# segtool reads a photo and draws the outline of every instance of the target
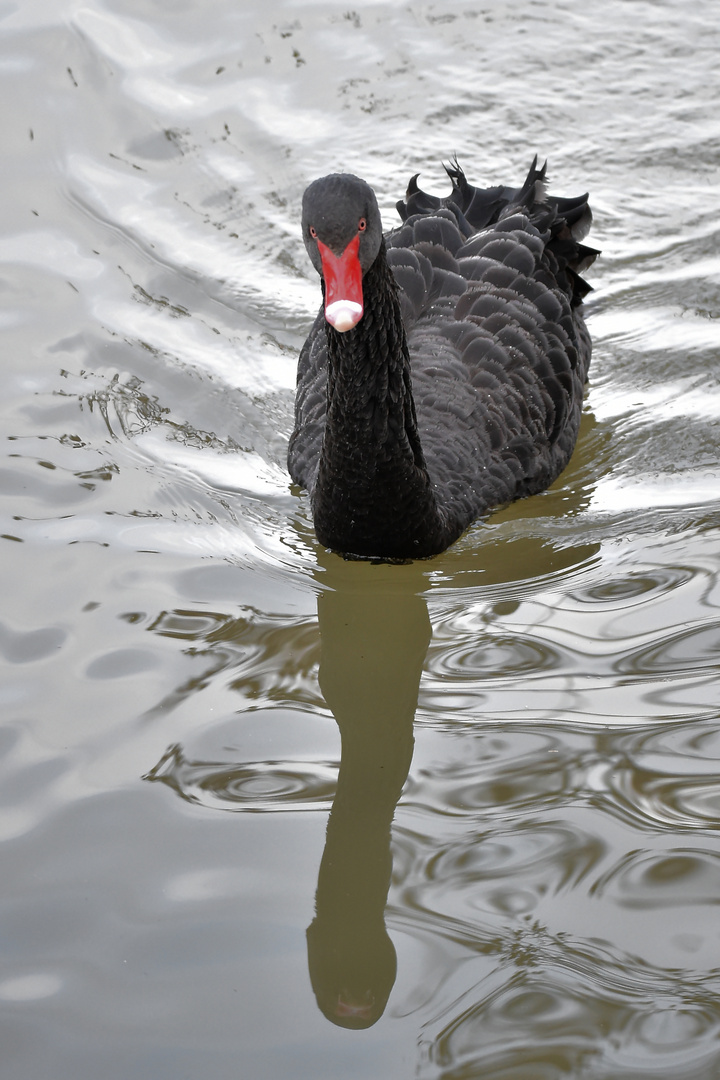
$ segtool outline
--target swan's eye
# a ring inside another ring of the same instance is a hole
[[[309,230],[309,232],[311,237],[316,239],[317,237],[317,233],[314,227],[310,225]]]
[[[358,225],[358,231],[361,232],[365,231],[367,226],[367,223],[365,218],[361,218]]]

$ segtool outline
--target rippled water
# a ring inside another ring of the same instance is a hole
[[[602,0],[593,6],[546,2],[362,6],[134,0],[9,0],[0,7],[4,99],[1,260],[4,297],[1,611],[0,1026],[3,1080],[337,1077],[457,1080],[716,1078],[720,1069],[720,640],[718,299],[719,23],[710,0]],[[598,260],[588,310],[595,351],[578,451],[553,490],[492,515],[441,557],[403,568],[346,563],[315,545],[306,497],[291,489],[284,469],[297,353],[320,299],[298,232],[299,199],[309,178],[343,167],[374,184],[389,226],[410,174],[443,192],[441,161],[457,153],[471,180],[488,184],[519,179],[536,151],[547,156],[556,193],[592,192]]]

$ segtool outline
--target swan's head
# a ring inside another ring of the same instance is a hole
[[[381,219],[375,194],[368,184],[351,174],[332,174],[310,183],[303,196],[302,221],[303,238],[311,260],[325,283],[325,318],[337,330],[343,332],[352,328],[361,320],[363,311],[362,278],[378,256],[382,239]]]

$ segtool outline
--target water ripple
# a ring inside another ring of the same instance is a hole
[[[644,962],[598,940],[575,938],[565,933],[554,935],[541,925],[528,919],[511,931],[500,922],[491,929],[475,922],[448,919],[444,924],[447,937],[467,950],[465,963],[440,974],[445,992],[445,1007],[428,1016],[422,1031],[421,1080],[470,1080],[478,1075],[491,1080],[533,1080],[563,1076],[621,1076],[630,1080],[674,1080],[679,1075],[697,1080],[712,1080],[720,1063],[720,972],[667,970]],[[394,911],[394,920],[417,930],[424,922],[422,915],[403,908]]]
[[[682,907],[686,905],[720,905],[720,856],[718,852],[699,849],[677,848],[655,852],[644,851],[628,853],[594,883],[590,894],[599,897],[608,894],[619,906],[639,908],[646,911],[658,907]]]
[[[630,572],[618,575],[581,590],[571,590],[570,595],[579,603],[600,604],[607,610],[608,606],[614,609],[627,605],[635,605],[640,598],[647,600],[657,595],[666,593],[691,579],[694,572],[688,568],[672,567],[658,567],[641,572]]]
[[[481,643],[450,648],[446,645],[437,657],[433,666],[434,672],[440,677],[471,678],[478,677],[500,679],[512,676],[525,676],[563,667],[561,653],[539,639],[534,640],[528,635],[496,635]]]
[[[679,674],[716,667],[720,662],[720,619],[685,629],[679,633],[671,634],[664,633],[661,639],[651,646],[632,651],[617,659],[615,666],[618,673],[635,675]]]
[[[715,716],[704,721],[669,725],[658,730],[636,732],[616,741],[618,757],[606,774],[608,797],[602,801],[609,811],[645,830],[650,826],[666,831],[689,830],[716,833],[720,828],[720,726]]]
[[[337,780],[337,766],[325,763],[264,761],[241,765],[228,763],[190,761],[185,758],[181,746],[177,744],[169,748],[155,767],[142,778],[166,784],[185,800],[210,809],[233,811],[263,812],[328,809],[334,796]]]
[[[487,835],[480,834],[445,847],[435,844],[434,853],[414,868],[411,880],[421,881],[402,890],[403,903],[410,909],[458,919],[471,919],[481,913],[516,918],[533,911],[542,897],[555,895],[566,889],[574,889],[602,860],[606,851],[605,842],[574,827],[558,822],[545,822],[539,825],[521,823],[509,829],[494,829]],[[396,842],[402,846],[403,842],[399,836]]]
[[[718,1062],[717,1039],[720,1032],[720,1008],[709,999],[702,1002],[668,998],[655,1002],[618,999],[597,986],[568,982],[561,972],[544,970],[517,977],[460,1010],[427,1050],[432,1067],[423,1074],[449,1080],[466,1080],[481,1075],[486,1080],[548,1080],[563,1075],[584,1075],[663,1078],[713,1076]]]
[[[496,821],[500,814],[505,820],[514,813],[523,813],[529,804],[536,807],[556,804],[567,790],[576,785],[583,753],[551,733],[519,728],[512,730],[493,730],[467,744],[463,759],[439,763],[412,774],[401,803],[424,815],[431,813],[447,818],[459,817],[484,821],[489,810]]]

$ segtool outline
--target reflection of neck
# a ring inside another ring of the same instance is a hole
[[[354,564],[360,590],[322,593],[318,603],[322,646],[320,686],[341,730],[342,752],[336,796],[330,817],[316,896],[316,917],[308,932],[310,973],[319,1006],[332,1022],[352,1027],[365,1027],[377,1020],[382,1013],[395,977],[395,953],[384,926],[384,911],[391,874],[390,829],[394,811],[409,770],[413,746],[412,727],[422,666],[431,631],[424,601],[414,593],[388,588],[367,592],[368,586],[382,584],[369,576],[391,569]],[[392,568],[399,579],[408,568]]]

